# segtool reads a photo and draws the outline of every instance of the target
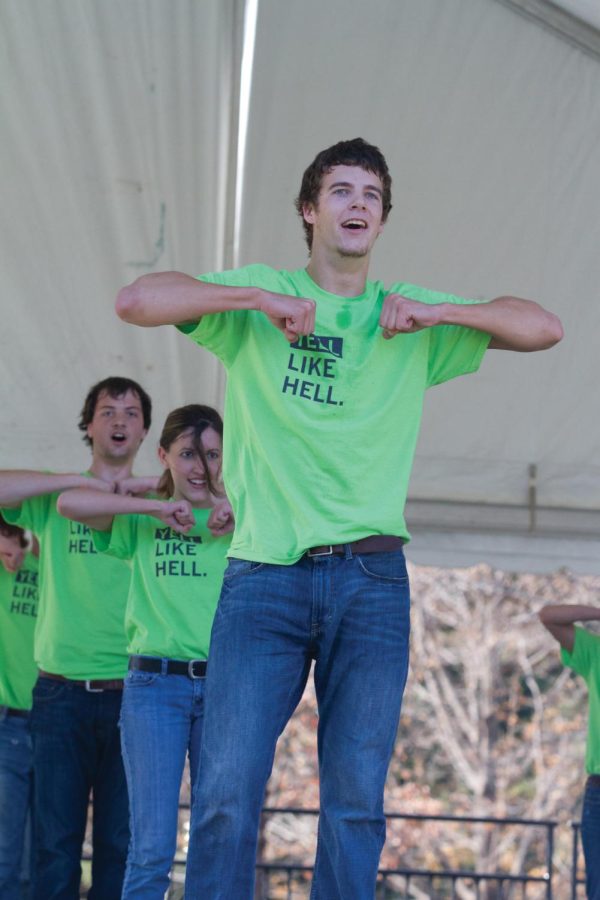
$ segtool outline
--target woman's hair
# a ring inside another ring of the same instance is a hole
[[[213,407],[197,404],[191,404],[173,410],[167,417],[159,441],[160,447],[167,452],[176,439],[186,432],[190,432],[193,445],[203,463],[208,487],[212,494],[221,495],[223,491],[221,484],[215,484],[210,472],[206,455],[201,439],[202,433],[208,428],[212,428],[222,439],[223,433],[223,422],[221,416]],[[158,486],[158,493],[167,498],[172,496],[174,489],[174,485],[170,469],[165,469]]]

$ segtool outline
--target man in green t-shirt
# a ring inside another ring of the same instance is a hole
[[[0,896],[5,900],[20,900],[31,877],[30,858],[24,858],[25,836],[32,795],[32,748],[29,724],[32,688],[38,673],[33,658],[33,639],[37,613],[38,587],[38,547],[35,538],[30,544],[21,528],[8,524],[0,515]]]
[[[130,578],[128,564],[96,552],[89,529],[63,518],[55,508],[59,492],[83,485],[109,491],[139,492],[148,489],[147,480],[131,478],[133,460],[151,424],[151,400],[134,380],[112,376],[91,387],[85,401],[78,425],[93,455],[88,471],[82,474],[63,474],[24,470],[0,472],[0,501],[6,521],[29,529],[40,538],[40,606],[34,642],[34,657],[40,672],[34,689],[31,721],[34,755],[34,806],[36,858],[34,900],[78,899],[81,874],[80,863],[90,792],[94,797],[92,891],[96,900],[116,900],[120,897],[129,840],[127,789],[121,755],[118,725],[123,683],[128,661],[124,621]]]
[[[143,326],[174,324],[221,359],[228,371],[223,474],[237,523],[212,634],[203,744],[186,883],[189,898],[244,900],[253,896],[253,871],[259,813],[277,739],[300,698],[313,658],[318,705],[321,812],[312,897],[324,900],[364,900],[372,895],[385,831],[383,788],[396,733],[408,661],[409,597],[402,545],[408,538],[403,511],[425,389],[478,368],[486,347],[527,351],[548,348],[563,337],[559,319],[535,303],[510,296],[479,304],[398,282],[389,289],[367,278],[371,251],[391,208],[391,177],[380,150],[357,138],[326,149],[306,169],[297,203],[311,254],[307,267],[290,273],[259,264],[198,279],[176,272],[145,275],[119,293],[116,312],[126,321]]]
[[[588,688],[589,712],[585,763],[588,776],[584,793],[581,822],[581,832],[586,868],[586,890],[588,900],[600,900],[600,636],[576,625],[580,622],[600,621],[600,608],[583,605],[559,605],[544,606],[539,614],[541,622],[560,644],[562,662],[585,679]]]

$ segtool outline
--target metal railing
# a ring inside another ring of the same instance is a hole
[[[497,828],[512,826],[538,829],[543,834],[543,874],[478,871],[474,869],[436,869],[409,867],[379,868],[376,895],[377,900],[400,900],[400,898],[429,897],[441,900],[454,900],[459,897],[459,887],[470,888],[474,898],[486,897],[509,900],[531,896],[527,892],[529,886],[541,887],[545,900],[553,900],[553,875],[554,831],[558,823],[552,820],[544,820],[463,816],[386,813],[388,823],[398,821],[451,823],[461,825],[481,825]],[[301,897],[308,897],[308,886],[313,866],[259,860],[257,865],[258,897],[262,900],[277,896],[283,900],[297,900]],[[318,816],[318,810],[289,807],[268,807],[263,810],[263,816],[290,815]]]
[[[554,836],[558,822],[551,820],[395,813],[386,813],[387,822],[407,821],[424,824],[436,822],[462,826],[477,825],[499,828],[514,826],[525,829],[538,829],[543,837],[543,853],[533,871],[543,870],[541,875],[528,872],[513,873],[501,870],[480,872],[476,869],[436,869],[402,866],[379,868],[375,900],[398,900],[402,898],[425,897],[437,900],[458,900],[467,888],[475,898],[493,898],[497,900],[527,900],[531,895],[527,890],[537,888],[537,898],[541,895],[547,900],[554,900],[553,877]],[[313,866],[302,863],[271,861],[259,859],[257,863],[257,900],[297,900],[308,897]],[[571,881],[571,900],[581,900],[585,895],[585,879],[580,873],[581,861],[580,822],[571,822],[572,836]],[[318,817],[319,810],[293,807],[265,807],[262,815],[267,818],[284,815]],[[178,852],[173,865],[173,884],[183,885],[186,857]],[[180,813],[189,814],[189,804],[181,803]],[[91,859],[88,851],[82,858]]]

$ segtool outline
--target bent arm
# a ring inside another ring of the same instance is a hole
[[[552,347],[563,338],[563,329],[560,319],[534,301],[510,296],[503,296],[482,304],[442,304],[444,310],[440,324],[454,324],[461,325],[491,334],[490,348],[526,352],[543,350]]]
[[[200,320],[205,315],[240,310],[256,310],[264,313],[289,341],[295,341],[299,335],[309,334],[314,330],[315,312],[315,301],[288,295],[276,294],[253,286],[241,287],[204,282],[179,272],[166,272],[141,276],[131,284],[121,289],[116,300],[116,312],[119,317],[130,324],[147,327],[171,324],[176,325]]]
[[[573,605],[557,604],[552,604],[543,607],[539,613],[539,619],[544,626],[568,653],[573,651],[575,637],[575,630],[574,626],[576,622],[600,620],[600,608],[577,604]]]
[[[80,474],[69,473],[48,473],[30,470],[2,470],[0,474],[0,505],[8,508],[16,507],[29,498],[90,484],[90,478]]]
[[[140,514],[151,515],[179,531],[187,531],[195,524],[188,501],[167,501],[113,493],[109,494],[85,488],[65,491],[58,497],[57,506],[59,513],[67,518],[78,521],[98,531],[110,531],[115,516],[125,514]]]
[[[180,272],[165,272],[144,275],[119,291],[116,302],[116,312],[119,317],[130,324],[149,327],[168,324],[180,324],[199,320],[203,315],[223,312],[235,309],[258,309],[260,289],[251,287],[232,287],[204,282]]]

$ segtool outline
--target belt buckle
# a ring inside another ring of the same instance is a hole
[[[318,550],[315,548],[308,549],[307,553],[308,557],[313,558],[311,557],[329,556],[333,555],[333,545],[323,545],[323,547],[329,549],[324,549]]]
[[[193,680],[198,680],[202,679],[203,675],[196,675],[194,672],[194,665],[196,662],[200,662],[200,660],[190,660],[188,663],[188,677]]]
[[[87,679],[84,683],[85,689],[87,692],[94,693],[99,693],[104,692],[104,688],[92,688],[91,685],[92,681],[97,679]]]

